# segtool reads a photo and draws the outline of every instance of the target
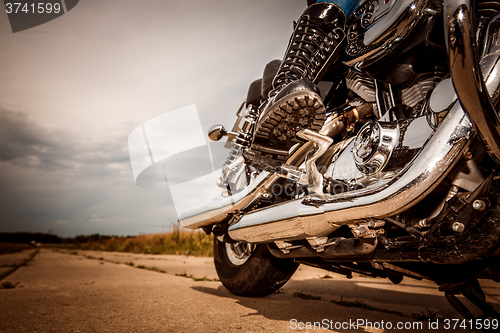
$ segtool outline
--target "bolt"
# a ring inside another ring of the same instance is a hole
[[[269,199],[271,198],[271,194],[268,192],[264,192],[262,195],[263,198],[265,199]]]
[[[475,200],[473,203],[473,209],[481,211],[485,209],[486,207],[486,205],[484,201],[480,200]]]
[[[458,232],[456,233],[460,233],[464,231],[465,227],[462,223],[458,222],[454,222],[452,226],[453,231]]]
[[[429,227],[428,219],[415,219],[411,221],[411,226],[415,228],[422,228]]]

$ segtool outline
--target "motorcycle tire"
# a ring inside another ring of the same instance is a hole
[[[230,252],[233,245],[219,241],[215,236],[213,246],[215,267],[220,280],[224,286],[232,293],[239,296],[258,297],[266,296],[276,291],[286,283],[297,269],[299,265],[291,259],[282,259],[274,257],[269,251],[265,244],[261,244],[255,245],[249,255],[243,259],[235,260],[234,255]]]

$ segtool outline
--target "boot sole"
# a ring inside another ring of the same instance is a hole
[[[304,129],[309,129],[315,131],[319,131],[322,127],[326,119],[326,111],[320,96],[313,92],[298,91],[284,97],[275,103],[263,116],[257,127],[252,148],[266,153],[282,155],[288,155],[290,148],[295,144],[304,141],[296,137],[296,133]]]

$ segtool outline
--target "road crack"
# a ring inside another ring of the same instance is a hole
[[[28,263],[38,254],[39,250],[37,249],[27,258],[25,259],[20,263],[12,266],[12,269],[9,270],[1,274],[0,275],[0,280],[2,280],[4,279],[19,269],[20,267],[27,266]]]

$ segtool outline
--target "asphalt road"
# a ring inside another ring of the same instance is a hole
[[[217,281],[212,259],[171,255],[146,255],[84,251],[70,252],[41,249],[34,258],[1,281],[3,287],[17,285],[13,288],[0,289],[0,332],[296,332],[464,332],[469,330],[460,328],[444,330],[445,319],[460,318],[432,282],[405,279],[400,285],[393,285],[390,281],[356,276],[352,280],[321,270],[302,266],[280,292],[264,298],[246,298],[232,295]],[[18,254],[0,256],[0,269],[10,268],[28,258],[32,252],[28,251]],[[500,309],[500,289],[491,281],[482,284],[491,302]],[[434,314],[439,319],[440,329],[429,329],[429,322],[416,320],[417,315],[430,317]],[[307,322],[322,324],[307,330]],[[326,274],[333,278],[324,278]]]

